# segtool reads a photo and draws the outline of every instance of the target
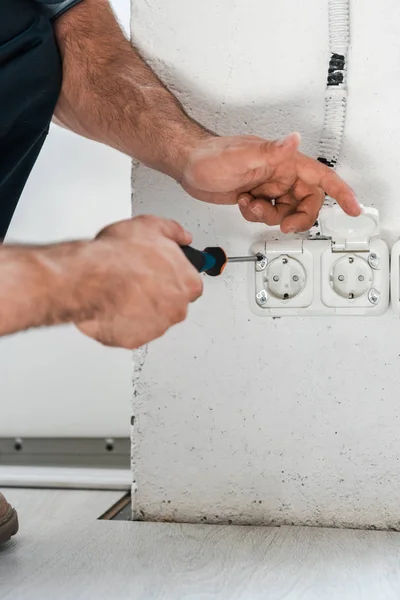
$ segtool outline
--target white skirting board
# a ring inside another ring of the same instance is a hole
[[[30,467],[0,466],[0,488],[5,487],[55,488],[80,489],[115,490],[125,491],[130,489],[131,483],[131,473],[129,469],[105,469],[42,467]]]

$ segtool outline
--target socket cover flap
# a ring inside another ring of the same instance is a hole
[[[342,240],[357,242],[368,242],[371,237],[379,235],[380,231],[379,222],[379,214],[378,210],[370,207],[362,207],[362,212],[360,216],[354,217],[348,215],[337,205],[327,207],[322,207],[318,218],[320,225],[322,237],[330,238],[335,242]]]

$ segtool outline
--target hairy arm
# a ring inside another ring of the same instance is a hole
[[[63,84],[55,116],[63,125],[80,134],[111,146],[174,178],[194,197],[203,201],[218,204],[238,204],[246,220],[263,222],[269,225],[280,225],[283,232],[305,231],[314,224],[324,200],[324,192],[333,197],[348,214],[355,216],[361,211],[352,189],[325,165],[299,153],[300,136],[294,135],[280,143],[253,136],[219,137],[208,131],[188,116],[180,103],[166,88],[122,33],[107,0],[84,0],[55,21],[55,31],[63,61]]]
[[[63,83],[61,93],[55,113],[56,118],[61,124],[82,135],[111,146],[180,181],[189,154],[200,140],[208,138],[212,135],[187,115],[180,103],[166,88],[125,37],[107,0],[85,0],[60,17],[55,24],[55,31],[63,62]]]
[[[83,320],[91,317],[90,302],[82,303],[81,295],[84,272],[81,255],[85,246],[85,242],[72,242],[50,246],[0,246],[0,253],[0,336],[10,334],[30,328]]]
[[[111,224],[101,231],[93,240],[64,243],[45,246],[0,246],[0,336],[36,327],[73,322],[85,334],[107,345],[133,349],[164,334],[167,329],[185,318],[189,304],[202,294],[202,280],[179,247],[191,243],[192,237],[177,222],[146,216]],[[160,288],[164,291],[160,298]]]

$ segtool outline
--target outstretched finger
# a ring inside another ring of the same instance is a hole
[[[298,177],[306,183],[311,185],[320,187],[324,192],[337,201],[343,210],[350,216],[359,216],[361,213],[361,207],[352,188],[341,179],[331,168],[324,164],[314,160],[304,155],[299,154],[297,171]]]

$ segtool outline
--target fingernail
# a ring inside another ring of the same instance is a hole
[[[362,209],[361,205],[354,191],[352,190],[354,200],[357,205],[359,212],[360,215],[362,211]]]
[[[292,141],[292,139],[296,138],[297,143],[300,144],[301,138],[300,134],[297,132],[293,132],[291,133],[283,138],[283,139],[278,140],[277,145],[282,146],[291,141]]]
[[[297,228],[293,226],[291,226],[286,229],[286,233],[290,234],[291,233],[295,233],[297,232]]]
[[[261,208],[257,206],[253,207],[251,209],[252,214],[257,218],[261,219],[263,216],[263,212]]]
[[[290,134],[286,136],[285,137],[278,140],[277,143],[278,146],[282,146],[286,144],[289,140],[291,138],[292,134]]]
[[[238,204],[243,208],[247,208],[249,204],[249,199],[245,197],[243,197],[238,200]]]

